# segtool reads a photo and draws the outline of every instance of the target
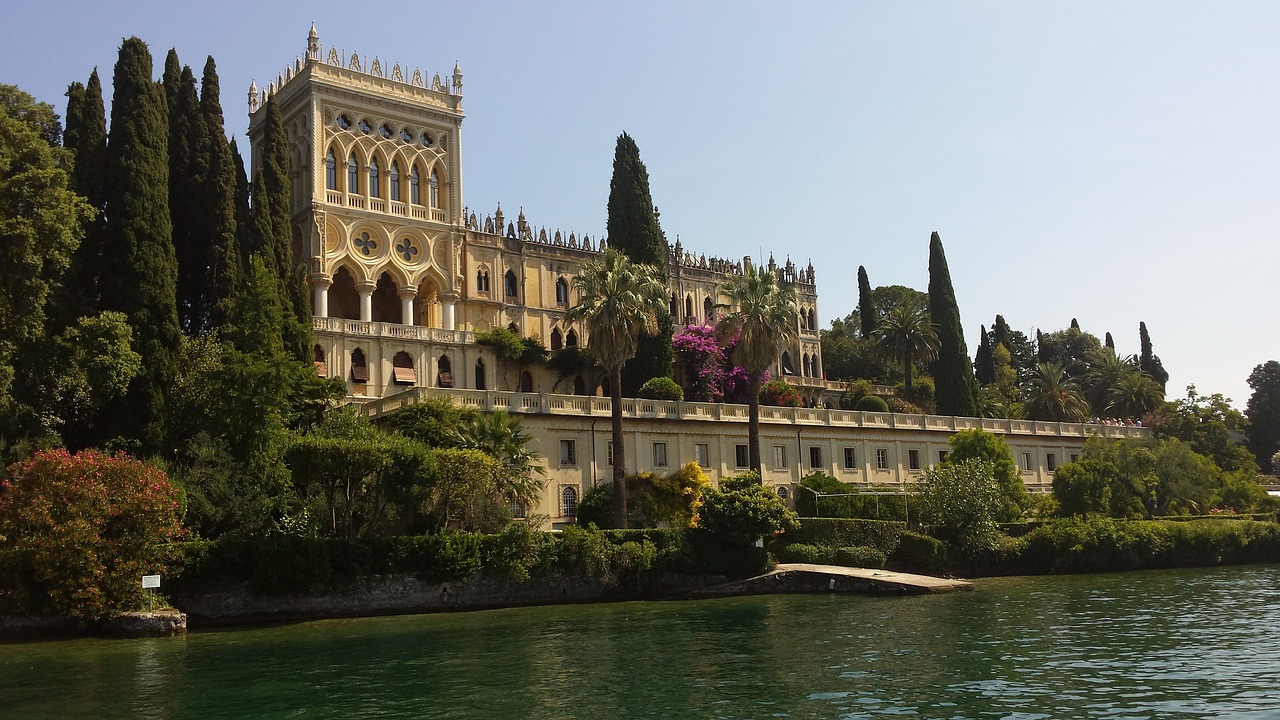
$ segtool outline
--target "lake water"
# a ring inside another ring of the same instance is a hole
[[[562,606],[455,614],[331,621],[143,640],[92,640],[0,645],[0,718],[513,718],[720,718],[1280,718],[1280,565],[1127,574],[983,579],[974,593],[929,597],[773,596],[690,602]]]

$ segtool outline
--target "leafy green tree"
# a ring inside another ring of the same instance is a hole
[[[1003,522],[1012,522],[1020,517],[1024,508],[1030,504],[1030,498],[1023,483],[1011,450],[1003,438],[980,429],[961,430],[947,441],[952,450],[941,464],[953,464],[975,459],[983,461],[990,465],[993,476],[996,480],[1000,501],[996,509],[996,520]]]
[[[624,132],[617,139],[608,202],[607,226],[608,246],[618,251],[633,263],[649,265],[654,268],[660,281],[665,284],[669,251],[657,215],[650,191],[648,174],[634,139]],[[639,336],[637,353],[624,366],[622,393],[632,398],[644,382],[654,377],[670,376],[673,357],[671,343],[674,327],[667,306],[664,289],[664,301],[656,316],[656,328],[644,330]]]
[[[833,320],[830,328],[820,331],[823,367],[829,379],[846,381],[864,379],[888,383],[899,374],[892,365],[884,361],[877,351],[874,337],[863,339],[860,335],[860,313],[856,311],[844,318]]]
[[[172,384],[181,335],[176,311],[176,267],[168,200],[168,126],[163,91],[152,79],[152,58],[146,44],[136,37],[123,41],[115,69],[107,163],[108,188],[106,241],[100,262],[103,308],[125,312],[134,331],[135,350],[142,356],[142,367],[120,409],[122,435],[138,440],[146,453],[163,449],[166,394]]]
[[[858,280],[859,296],[858,309],[860,316],[861,339],[871,339],[878,322],[878,318],[874,307],[871,288],[865,267],[860,265],[858,269]]]
[[[762,485],[758,473],[751,471],[721,481],[719,489],[710,489],[704,492],[702,504],[698,511],[697,526],[736,544],[749,544],[762,537],[768,537],[798,526],[798,518],[777,494]]]
[[[1246,406],[1245,415],[1249,418],[1248,445],[1255,455],[1258,465],[1274,474],[1280,470],[1272,465],[1272,457],[1280,448],[1280,362],[1273,360],[1255,366],[1248,379],[1248,383],[1253,392]]]
[[[92,619],[142,607],[143,595],[137,579],[144,574],[163,573],[172,555],[170,546],[185,534],[179,519],[179,492],[158,469],[123,455],[109,456],[90,449],[74,455],[62,450],[44,451],[7,469],[8,480],[0,488],[0,556],[7,567],[0,568],[5,586],[0,598],[11,604],[6,614],[55,614]]]
[[[1088,418],[1089,405],[1079,391],[1076,384],[1058,364],[1050,362],[1040,363],[1024,390],[1024,414],[1027,419],[1064,422],[1082,422]]]
[[[975,376],[980,385],[987,385],[994,381],[995,373],[994,359],[992,353],[992,347],[990,338],[985,326],[980,326],[980,342],[974,358],[974,370]]]
[[[659,317],[666,305],[666,288],[658,271],[650,265],[634,264],[624,255],[613,247],[608,247],[602,260],[586,263],[574,278],[573,285],[578,291],[579,302],[565,314],[565,323],[583,322],[587,329],[591,351],[606,372],[610,388],[612,438],[614,449],[614,487],[623,489],[614,494],[616,523],[621,527],[626,527],[627,517],[625,482],[625,449],[622,431],[622,369],[624,364],[636,354],[638,345],[637,337],[643,331],[656,332]]]
[[[381,419],[379,423],[383,428],[398,433],[434,449],[455,448],[461,445],[461,436],[456,429],[472,424],[479,415],[475,410],[458,406],[449,398],[429,398],[400,409]]]
[[[1077,327],[1045,334],[1038,335],[1038,353],[1041,362],[1050,362],[1061,366],[1068,376],[1080,384],[1090,367],[1090,360],[1102,352],[1102,345],[1096,336],[1081,330]]]
[[[475,333],[476,343],[489,348],[493,351],[503,369],[504,383],[509,389],[514,385],[510,381],[512,369],[517,373],[523,372],[529,366],[540,365],[546,362],[548,351],[539,338],[523,338],[516,332],[508,328],[499,326]]]
[[[1054,494],[1059,503],[1059,513],[1063,515],[1101,514],[1116,517],[1149,518],[1159,515],[1178,514],[1205,514],[1222,495],[1225,475],[1210,459],[1195,452],[1187,444],[1175,439],[1107,439],[1095,436],[1089,439],[1078,462],[1065,464],[1055,473]]]
[[[1231,401],[1220,394],[1201,396],[1193,385],[1187,387],[1187,398],[1164,402],[1157,408],[1153,420],[1155,435],[1161,438],[1176,438],[1189,445],[1193,451],[1208,457],[1220,468],[1229,472],[1242,471],[1256,474],[1258,467],[1252,453],[1237,439],[1247,436],[1249,425],[1247,417],[1231,405]]]
[[[994,549],[999,536],[996,523],[1003,503],[994,468],[987,460],[972,458],[952,463],[943,463],[927,469],[920,499],[921,521],[933,536],[948,543],[962,554],[975,557]]]
[[[1140,322],[1139,328],[1140,338],[1140,346],[1139,367],[1160,385],[1162,392],[1165,391],[1169,376],[1158,355],[1153,354],[1151,340],[1145,322]]]
[[[483,451],[498,461],[503,472],[496,478],[497,490],[507,503],[517,503],[526,507],[535,505],[540,497],[545,483],[546,468],[540,462],[541,456],[529,447],[534,438],[522,428],[520,418],[503,410],[496,410],[490,413],[477,413],[467,418],[457,431],[457,447]]]
[[[777,361],[782,351],[798,333],[799,312],[794,286],[780,282],[776,274],[756,265],[748,265],[742,275],[732,275],[719,289],[720,295],[727,300],[727,312],[717,324],[718,333],[723,337],[737,337],[737,343],[732,352],[732,360],[746,371],[748,379],[749,433],[749,448],[750,468],[758,473],[761,467],[760,458],[759,417],[760,393],[766,371]]]
[[[903,369],[903,386],[910,387],[912,383],[912,370],[917,363],[928,364],[937,358],[940,346],[938,337],[926,313],[907,305],[899,305],[894,307],[885,315],[876,331],[876,346],[882,357],[900,362]]]
[[[433,452],[435,465],[420,508],[433,531],[497,532],[511,521],[510,506],[498,488],[503,472],[500,462],[488,454],[475,449],[446,449]]]
[[[936,400],[938,412],[944,415],[973,417],[977,415],[975,395],[977,385],[966,347],[958,308],[943,248],[938,233],[934,232],[930,239],[929,288],[930,318],[937,329],[939,350],[934,373],[937,389]]]

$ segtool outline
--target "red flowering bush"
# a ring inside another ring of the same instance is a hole
[[[141,575],[166,572],[165,559],[171,555],[172,544],[186,533],[179,519],[179,492],[162,471],[123,454],[107,455],[91,449],[73,455],[62,449],[39,453],[26,461],[9,466],[6,479],[0,483],[0,608],[7,612],[52,613],[91,619],[142,606]]]

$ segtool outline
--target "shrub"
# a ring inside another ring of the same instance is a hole
[[[858,400],[854,407],[855,410],[867,412],[888,412],[889,408],[888,403],[880,396],[869,395]]]
[[[1015,463],[1011,449],[1002,437],[978,428],[959,431],[948,440],[951,450],[942,464],[955,463],[971,459],[981,459],[991,464],[1001,498],[997,514],[997,521],[1010,522],[1019,518],[1031,501]]]
[[[724,479],[719,490],[708,490],[703,496],[703,503],[699,511],[698,526],[732,543],[752,544],[757,538],[770,536],[796,526],[796,516],[778,495],[759,484],[758,476],[752,473]]]
[[[803,518],[798,528],[787,531],[784,537],[789,542],[812,544],[830,547],[855,546],[871,546],[886,554],[892,553],[898,546],[900,537],[907,527],[904,522],[857,519],[833,518]]]
[[[921,521],[931,530],[931,534],[971,557],[978,556],[993,549],[999,534],[995,523],[1003,501],[991,463],[981,459],[968,459],[953,463],[944,463],[927,470],[921,500]]]
[[[888,398],[887,404],[891,412],[901,414],[927,414],[926,409],[897,396]]]
[[[856,408],[857,403],[865,397],[871,396],[873,392],[873,385],[871,381],[866,379],[859,379],[849,383],[844,391],[841,395],[839,401],[840,408],[846,410],[851,410]]]
[[[684,399],[684,390],[670,377],[661,376],[652,378],[643,383],[637,392],[639,397],[648,399],[672,401],[680,401]]]
[[[779,562],[792,563],[826,564],[829,556],[829,549],[808,543],[788,543],[776,548],[775,553]]]
[[[897,387],[897,397],[898,397],[927,412],[932,412],[934,407],[935,383],[932,377],[925,376],[914,378],[911,387],[906,387],[900,383]]]
[[[783,380],[772,380],[762,385],[760,393],[760,405],[798,407],[802,406],[802,400],[797,388]]]
[[[886,553],[876,548],[867,546],[847,546],[836,549],[832,560],[832,564],[848,567],[869,568],[883,568],[886,563]]]
[[[946,560],[945,544],[939,540],[930,536],[910,531],[901,532],[898,548],[892,553],[892,559],[909,569],[924,571],[933,571],[943,566]]]
[[[4,554],[0,604],[15,612],[52,612],[73,617],[93,619],[142,606],[141,575],[166,572],[172,544],[185,534],[178,517],[179,493],[161,470],[124,455],[106,455],[90,449],[73,455],[64,450],[44,451],[8,469],[8,479],[0,483],[0,549]]]

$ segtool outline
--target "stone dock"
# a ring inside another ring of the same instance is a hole
[[[799,563],[781,564],[767,574],[697,590],[685,597],[694,598],[720,597],[761,594],[815,593],[852,593],[874,595],[915,595],[969,591],[975,588],[970,581],[896,572],[886,570]]]

